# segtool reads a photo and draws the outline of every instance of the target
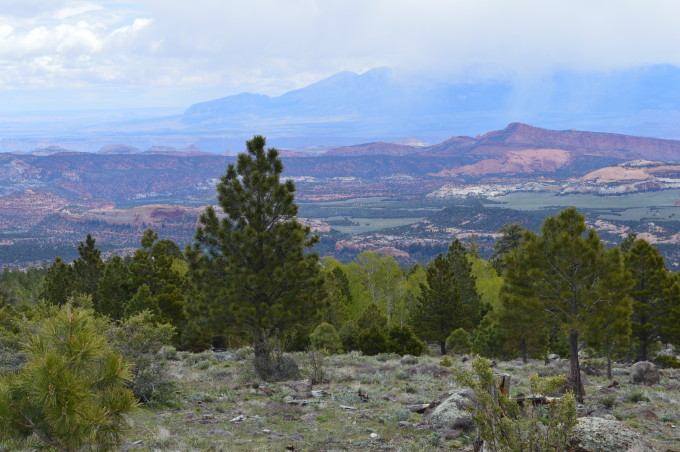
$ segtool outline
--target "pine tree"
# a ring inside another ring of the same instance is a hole
[[[147,284],[143,284],[138,289],[135,295],[125,304],[124,313],[124,317],[127,318],[134,316],[147,310],[155,321],[159,320],[161,317],[161,312],[156,299],[152,294]]]
[[[47,447],[67,452],[87,449],[108,450],[114,448],[120,441],[120,435],[125,423],[125,416],[133,410],[136,404],[132,391],[127,388],[131,376],[130,367],[119,354],[114,352],[99,332],[91,312],[65,305],[55,317],[44,320],[39,332],[28,339],[25,350],[28,360],[26,364],[18,373],[0,377],[0,440],[14,439],[25,440],[35,434]]]
[[[105,266],[103,274],[98,283],[97,291],[97,295],[93,301],[95,309],[98,313],[105,315],[115,320],[120,320],[123,316],[125,305],[134,293],[131,288],[132,280],[129,268],[125,261],[119,255],[113,255],[108,260]]]
[[[47,270],[44,281],[40,297],[55,305],[64,305],[69,297],[73,294],[76,289],[73,268],[58,257],[56,257],[52,264]]]
[[[414,314],[414,326],[416,334],[423,339],[439,342],[441,355],[446,354],[446,340],[453,330],[460,328],[471,330],[476,326],[480,319],[480,302],[474,284],[474,279],[470,273],[470,265],[466,258],[464,249],[458,240],[452,243],[447,258],[440,254],[427,267],[427,285],[423,284],[421,288],[420,305]]]
[[[578,401],[582,403],[583,397],[578,352],[581,341],[587,338],[588,326],[613,312],[625,316],[630,314],[630,299],[626,293],[632,284],[629,273],[625,269],[619,248],[606,249],[594,229],[587,230],[584,216],[574,208],[567,208],[554,217],[547,218],[541,228],[541,235],[527,233],[520,247],[511,252],[506,259],[505,285],[503,290],[504,296],[518,304],[517,310],[525,306],[529,312],[543,313],[522,327],[527,329],[545,325],[566,339],[569,346],[571,369],[570,382]]]
[[[669,288],[671,281],[670,274],[666,269],[663,257],[656,248],[644,240],[636,239],[628,248],[624,258],[626,267],[631,273],[634,283],[630,295],[633,301],[632,326],[632,333],[638,348],[637,361],[648,361],[650,346],[661,339],[661,330],[666,321],[670,309]]]
[[[194,318],[211,315],[219,322],[218,333],[230,328],[248,333],[253,341],[258,371],[262,377],[269,378],[272,364],[270,359],[269,342],[274,334],[293,328],[307,329],[316,324],[317,308],[324,296],[318,255],[304,251],[318,241],[318,236],[311,234],[310,228],[299,223],[296,218],[297,206],[294,201],[295,186],[291,180],[280,182],[283,166],[276,149],[265,150],[266,140],[261,136],[255,136],[247,144],[247,153],[239,154],[237,165],[230,164],[217,186],[218,200],[224,215],[219,215],[213,207],[208,207],[200,217],[195,242],[188,252],[190,270],[197,292],[202,294],[197,307],[189,308]]]
[[[159,241],[157,233],[150,229],[145,231],[141,240],[142,248],[135,251],[130,264],[131,288],[136,291],[145,284],[149,291],[160,311],[160,321],[173,325],[180,334],[187,317],[185,309],[185,296],[182,290],[186,283],[183,276],[176,266],[176,262],[183,262],[182,256],[176,244],[170,240],[164,239]]]
[[[500,276],[502,274],[506,266],[504,259],[506,255],[510,253],[514,249],[519,247],[526,230],[521,224],[516,222],[517,223],[507,223],[497,232],[501,234],[501,236],[494,245],[490,261]]]
[[[104,273],[105,265],[101,258],[101,253],[95,246],[96,240],[88,233],[85,242],[80,242],[78,249],[79,257],[73,262],[74,282],[76,287],[74,291],[95,297],[97,287],[99,280]]]
[[[477,288],[477,281],[472,271],[472,262],[466,249],[458,239],[454,239],[448,249],[446,258],[451,264],[454,277],[454,284],[457,286],[463,305],[467,307],[473,327],[480,321],[481,315],[481,300]]]

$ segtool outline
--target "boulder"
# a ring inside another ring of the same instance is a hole
[[[579,419],[577,424],[574,428],[572,435],[571,444],[573,452],[655,452],[655,450],[649,443],[645,441],[642,435],[624,423],[619,421],[606,418],[596,417],[586,417]]]
[[[439,401],[434,401],[431,405],[436,405],[433,409],[427,410],[422,423],[435,430],[456,430],[471,431],[475,427],[470,413],[467,409],[473,405],[474,394],[472,390],[459,390],[448,394]]]
[[[642,384],[651,385],[659,383],[660,379],[659,373],[655,364],[648,361],[641,361],[634,364],[633,365],[630,370],[630,382],[634,384]]]

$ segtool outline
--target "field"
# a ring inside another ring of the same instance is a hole
[[[144,406],[133,416],[131,429],[125,435],[125,449],[139,451],[171,450],[272,451],[390,450],[401,451],[472,450],[474,431],[442,428],[429,422],[427,415],[412,413],[405,406],[430,402],[458,387],[454,377],[458,370],[469,367],[470,360],[463,364],[460,356],[452,356],[453,366],[440,366],[440,355],[403,358],[396,355],[363,356],[356,353],[326,357],[323,366],[327,381],[311,386],[307,380],[313,369],[305,353],[294,354],[302,369],[300,380],[278,383],[266,383],[256,379],[250,363],[251,349],[241,349],[236,351],[195,354],[180,353],[172,363],[172,371],[179,383],[176,400],[171,406]],[[680,446],[677,424],[680,420],[680,371],[666,370],[660,384],[650,387],[629,385],[627,365],[615,365],[614,377],[621,385],[611,388],[609,379],[594,374],[601,372],[601,362],[586,361],[586,410],[592,416],[615,418],[641,434],[660,450],[678,450]],[[534,373],[545,376],[568,373],[568,362],[562,360],[547,366],[537,360],[524,365],[519,361],[499,363],[495,371],[512,375],[511,396],[528,392],[528,375]]]

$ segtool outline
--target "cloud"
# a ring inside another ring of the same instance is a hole
[[[534,77],[558,69],[603,71],[630,66],[663,63],[680,65],[680,27],[676,26],[680,3],[663,0],[636,1],[632,0],[418,0],[205,0],[89,1],[4,0],[0,21],[0,90],[92,88],[115,97],[117,92],[154,92],[159,103],[186,102],[189,97],[226,95],[246,90],[276,94],[305,85],[343,69],[361,72],[377,66],[391,66],[403,72],[419,73],[441,78],[493,76]]]

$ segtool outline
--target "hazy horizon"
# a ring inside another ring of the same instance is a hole
[[[443,81],[510,80],[528,84],[559,71],[592,72],[600,73],[659,64],[680,65],[679,30],[674,21],[680,12],[679,3],[665,1],[631,2],[612,1],[506,2],[501,0],[465,1],[426,0],[416,3],[408,1],[309,0],[294,2],[260,0],[249,2],[205,0],[189,3],[177,0],[161,2],[150,0],[113,2],[93,0],[4,0],[0,18],[0,113],[167,108],[180,109],[199,102],[245,92],[277,96],[345,70],[361,73],[376,67],[389,66],[404,75]]]

